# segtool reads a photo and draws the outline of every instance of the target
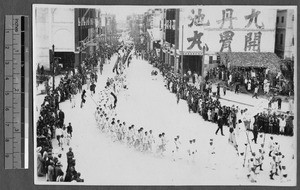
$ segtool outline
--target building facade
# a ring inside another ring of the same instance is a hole
[[[55,57],[60,57],[60,62],[63,63],[63,67],[71,67],[74,62],[75,43],[74,36],[75,27],[74,26],[74,8],[53,8],[47,7],[43,8],[41,7],[35,9],[34,32],[35,30],[34,39],[34,54],[35,64],[38,65],[43,66],[45,70],[50,70],[50,59],[49,50],[51,50],[54,44]]]
[[[190,70],[204,76],[207,70],[217,65],[220,59],[218,57],[219,53],[228,52],[237,52],[252,53],[269,52],[274,53],[275,43],[276,19],[276,14],[277,10],[271,7],[247,6],[199,6],[195,7],[186,7],[178,9],[168,9],[164,10],[164,21],[162,51],[162,58],[165,64],[169,64],[173,67],[175,72],[181,73],[185,73]]]
[[[287,59],[294,60],[295,54],[295,36],[294,31],[295,19],[294,10],[292,9],[287,9],[283,10],[279,10],[277,11],[276,24],[276,31],[275,48],[275,52],[278,56],[279,57],[283,59]]]
[[[76,47],[75,56],[75,68],[79,64],[87,57],[94,54],[95,53],[97,48],[98,43],[97,45],[96,37],[98,33],[99,12],[94,9],[75,8],[75,12],[74,16],[75,24],[74,22],[75,28],[75,43]]]

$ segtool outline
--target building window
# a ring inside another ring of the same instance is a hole
[[[283,43],[283,34],[280,34],[280,45],[284,44]]]
[[[279,17],[277,16],[276,21],[277,25],[279,22]]]
[[[282,15],[281,19],[281,23],[284,23],[284,17]]]
[[[292,21],[294,21],[294,15],[292,15]]]
[[[209,64],[212,64],[213,62],[213,56],[209,56]]]
[[[276,32],[276,34],[275,41],[277,45],[278,43],[278,34]]]
[[[292,46],[294,46],[294,36],[292,39]]]

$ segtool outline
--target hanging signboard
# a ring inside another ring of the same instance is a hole
[[[219,52],[274,52],[275,38],[276,9],[265,7],[261,7],[257,6],[253,7],[249,6],[245,7],[237,6],[200,6],[193,8],[184,8],[180,9],[179,34],[179,47],[182,47],[183,42],[183,51],[186,52],[202,51],[205,46],[206,51]],[[184,31],[182,33],[182,27]]]

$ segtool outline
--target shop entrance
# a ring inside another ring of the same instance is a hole
[[[185,73],[190,69],[192,73],[195,72],[199,74],[200,76],[202,72],[202,56],[198,55],[192,55],[194,56],[188,55],[188,56],[184,56],[183,59],[183,72]]]

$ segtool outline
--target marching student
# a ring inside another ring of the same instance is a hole
[[[194,157],[193,153],[194,155],[193,146],[193,140],[189,140],[188,149],[187,148],[188,156],[188,162],[192,162],[193,160],[193,155]]]
[[[208,153],[208,159],[207,163],[208,163],[206,167],[211,169],[214,170],[216,169],[216,162],[215,158],[216,154],[215,147],[213,141],[213,139],[210,139]]]
[[[152,131],[153,130],[149,130],[148,140],[148,144],[149,150],[151,153],[153,150],[153,145],[155,142],[154,137]]]
[[[143,146],[142,150],[143,152],[147,152],[149,148],[148,147],[148,133],[146,130],[143,136],[142,144]]]
[[[255,158],[255,153],[253,152],[251,157],[248,160],[248,172],[247,176],[249,180],[250,179],[251,182],[254,183],[256,182],[256,173],[255,169],[256,171]]]
[[[271,166],[270,175],[269,175],[271,180],[274,180],[274,175],[276,172],[276,157],[274,156],[272,156],[272,159],[270,163]]]
[[[167,141],[165,135],[165,134],[163,131],[161,139],[162,143],[162,156],[164,156],[164,152],[166,151],[166,147]]]
[[[280,178],[281,182],[286,182],[288,179],[288,174],[286,166],[287,164],[285,160],[285,156],[283,155],[282,154],[281,161],[281,173]]]
[[[263,171],[262,167],[264,159],[264,156],[265,152],[263,148],[263,144],[261,144],[262,146],[259,150],[259,151],[257,159],[258,162],[257,167],[259,167],[260,171]]]
[[[162,134],[159,134],[158,137],[159,138],[157,144],[157,149],[156,153],[160,155],[162,155],[162,145],[163,147],[162,142]]]
[[[195,162],[195,159],[198,152],[197,149],[196,143],[196,139],[193,139],[192,147],[193,153],[192,151],[193,155],[193,162]]]
[[[177,158],[180,158],[180,152],[181,148],[180,150],[181,144],[180,137],[178,134],[176,138],[177,139],[176,142],[176,154]]]

